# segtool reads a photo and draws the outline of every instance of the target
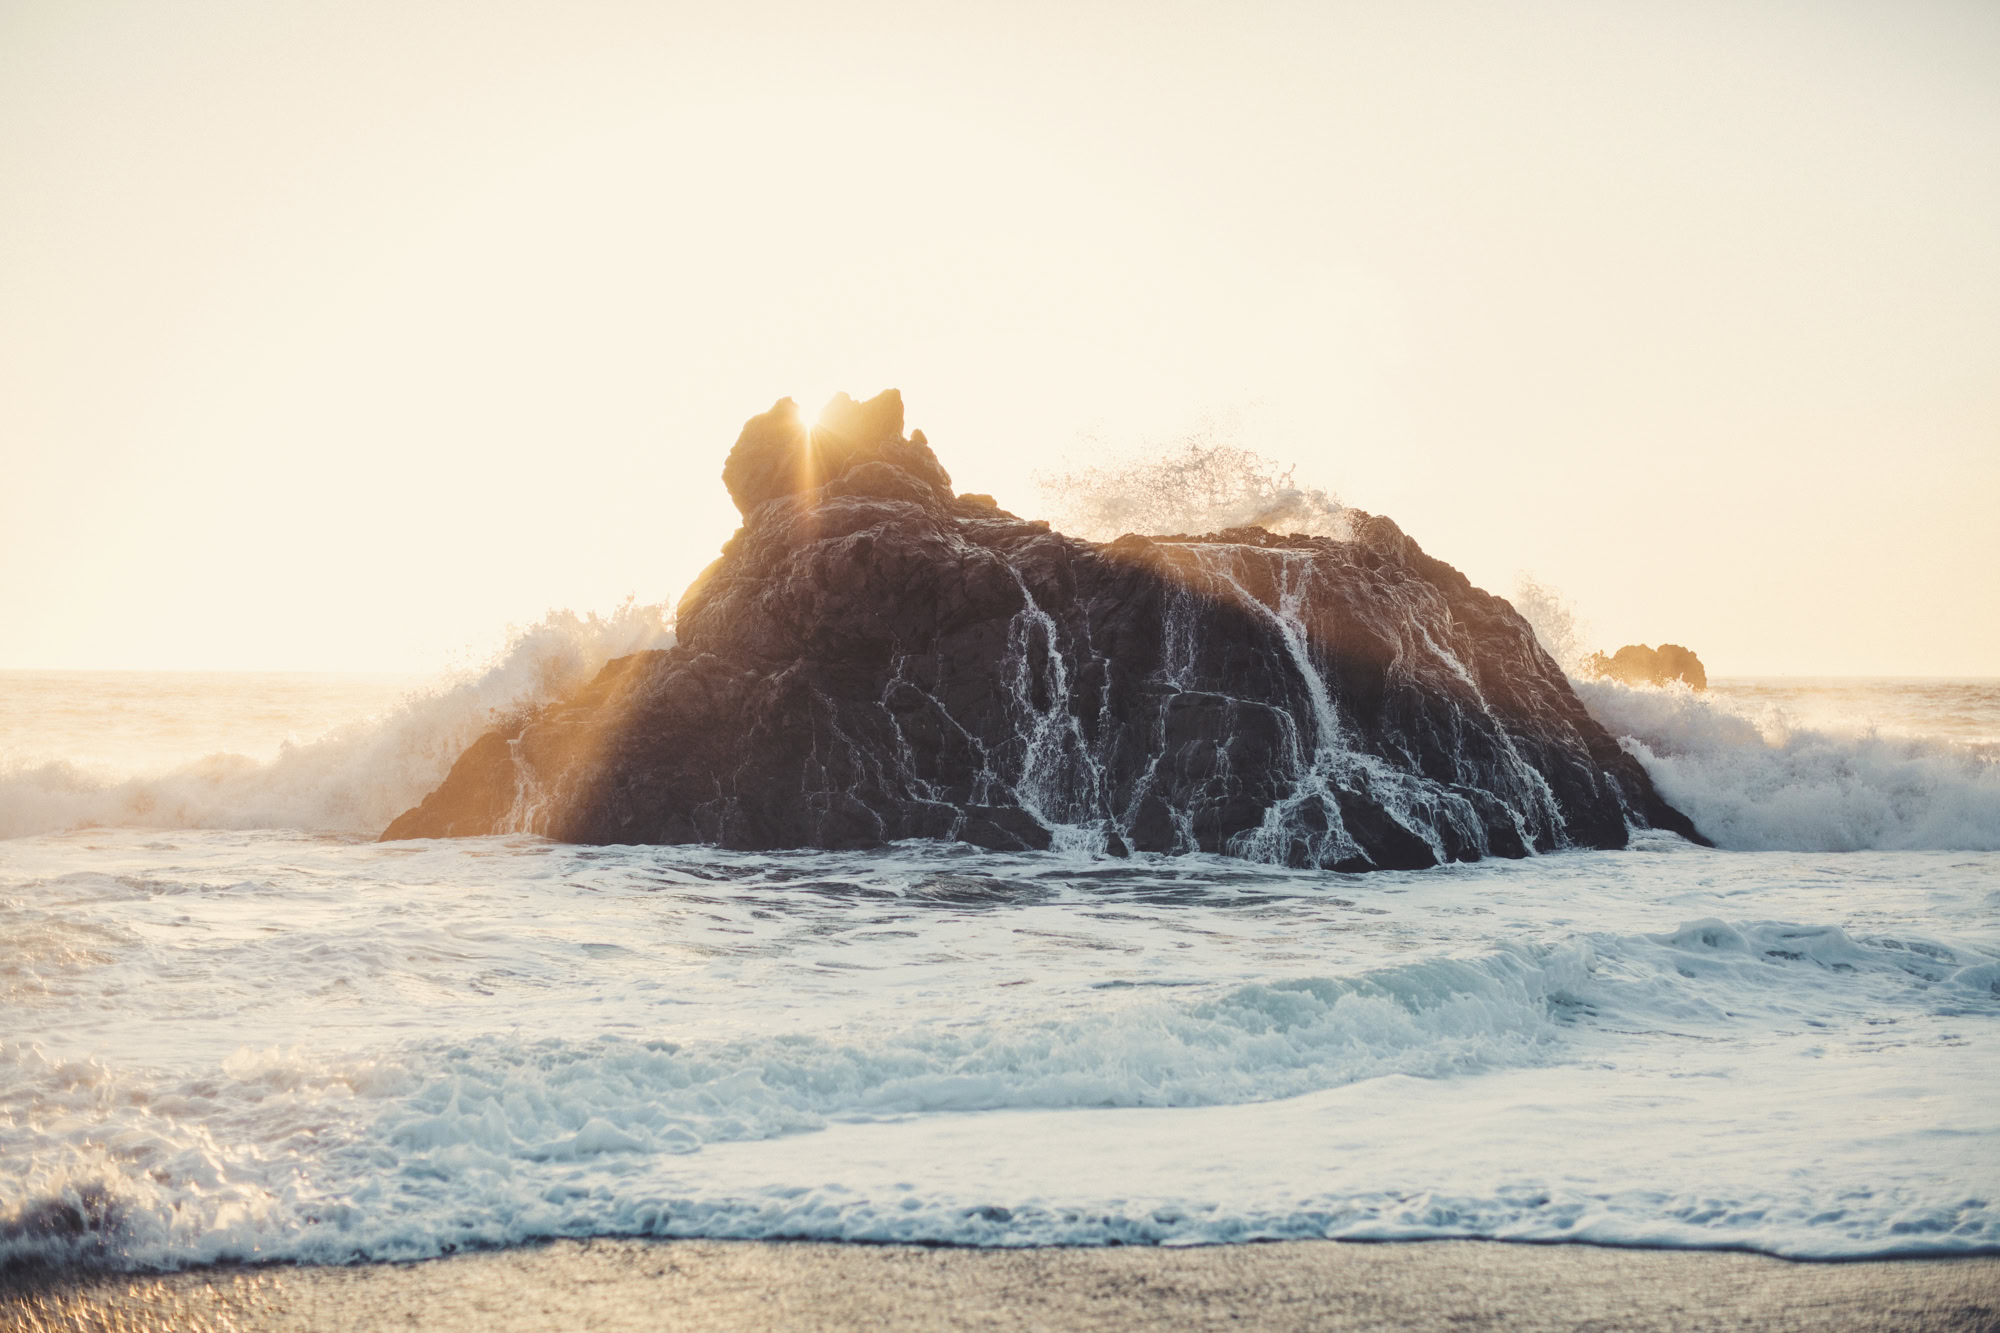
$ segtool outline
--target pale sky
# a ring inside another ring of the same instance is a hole
[[[2000,674],[2000,4],[1926,2],[871,5],[0,0],[0,667],[428,669],[487,652],[550,609],[673,599],[736,524],[717,476],[740,423],[778,398],[897,387],[959,485],[1033,512],[1031,475],[1217,422],[1504,594],[1522,571],[1565,592],[1602,646],[1671,640],[1696,648],[1712,673]]]

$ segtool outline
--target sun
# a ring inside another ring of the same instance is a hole
[[[809,430],[819,425],[825,409],[835,395],[832,391],[813,391],[793,394],[793,399],[798,408],[800,419]]]

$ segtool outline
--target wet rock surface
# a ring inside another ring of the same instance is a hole
[[[959,496],[920,432],[904,436],[901,398],[893,390],[861,404],[840,397],[809,432],[788,399],[747,424],[723,471],[744,524],[679,603],[676,647],[616,660],[580,693],[499,727],[468,748],[438,790],[389,826],[384,839],[526,831],[587,844],[709,842],[740,849],[869,847],[904,838],[941,838],[1008,850],[1070,845],[1121,853],[1209,851],[1302,866],[1365,870],[1626,843],[1629,824],[1699,836],[1580,704],[1523,619],[1381,518],[1356,512],[1352,540],[1278,536],[1260,529],[1091,544],[1004,512],[987,496]]]

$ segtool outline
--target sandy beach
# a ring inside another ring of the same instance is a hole
[[[993,1250],[772,1242],[595,1240],[560,1242],[418,1263],[320,1267],[214,1268],[157,1276],[14,1274],[0,1278],[0,1326],[10,1330],[424,1330],[982,1328],[1118,1329],[1563,1330],[1993,1330],[2000,1327],[2000,1257],[1801,1264],[1753,1254],[1508,1244],[1478,1241],[1378,1244],[1303,1242],[1216,1247]]]

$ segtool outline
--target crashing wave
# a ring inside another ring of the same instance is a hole
[[[1515,603],[1544,647],[1564,668],[1587,711],[1641,761],[1660,792],[1720,846],[1728,849],[1808,851],[1901,850],[2000,851],[2000,749],[1989,742],[1958,743],[1941,737],[1896,734],[1871,726],[1811,725],[1783,709],[1729,698],[1729,690],[1698,692],[1682,682],[1640,686],[1602,677],[1591,668],[1574,612],[1557,591],[1525,575],[1517,581]]]
[[[1641,761],[1662,793],[1721,847],[1742,850],[1838,851],[1875,850],[2000,851],[2000,756],[1933,738],[1898,736],[1869,729],[1851,732],[1807,726],[1775,708],[1754,716],[1684,685],[1636,687],[1606,680],[1574,682],[1587,709]]]
[[[491,664],[410,696],[388,716],[351,723],[315,740],[288,744],[268,763],[235,754],[214,754],[164,774],[110,778],[61,760],[19,762],[0,770],[0,837],[15,837],[95,825],[183,828],[278,827],[340,832],[372,832],[437,784],[459,752],[480,733],[520,711],[574,690],[619,655],[672,645],[673,635],[664,607],[629,603],[605,616],[558,610],[519,634]]]

